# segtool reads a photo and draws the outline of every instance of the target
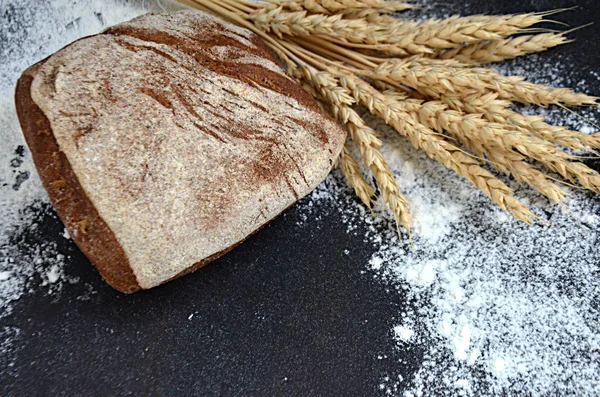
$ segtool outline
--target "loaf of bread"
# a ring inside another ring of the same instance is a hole
[[[163,14],[148,14],[73,43],[25,71],[16,86],[16,104],[21,126],[40,176],[54,206],[72,238],[112,287],[127,293],[153,287],[201,267],[231,249],[316,187],[327,176],[345,140],[345,133],[294,80],[288,77],[256,34],[195,10]]]

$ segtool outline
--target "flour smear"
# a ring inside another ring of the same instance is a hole
[[[512,219],[466,181],[430,159],[376,119],[366,117],[385,139],[384,153],[400,187],[410,201],[414,220],[414,247],[405,239],[399,240],[392,220],[380,200],[375,207],[376,219],[357,202],[336,171],[298,206],[307,225],[319,217],[317,210],[329,206],[340,210],[349,230],[368,224],[365,240],[374,246],[374,255],[361,271],[367,271],[414,303],[397,313],[395,325],[389,331],[389,342],[401,353],[413,345],[425,352],[420,368],[409,379],[389,372],[374,380],[373,395],[402,395],[406,396],[522,394],[531,395],[600,395],[600,311],[600,259],[598,253],[600,230],[600,200],[592,194],[572,189],[567,211],[551,204],[531,189],[514,185],[517,195],[548,223],[527,226]],[[54,241],[24,246],[13,237],[39,227],[38,218],[50,207],[18,127],[12,96],[16,79],[26,67],[76,39],[148,11],[159,11],[164,4],[147,1],[56,0],[52,2],[0,0],[4,49],[0,48],[0,141],[0,316],[9,315],[16,299],[26,299],[35,280],[47,294],[58,294],[64,284],[77,282],[63,274],[64,261]],[[568,76],[571,65],[545,61],[543,57],[532,56],[498,67],[502,72],[527,75],[535,82],[572,86],[583,91],[589,86],[600,87],[599,76],[593,74],[581,81]],[[522,109],[526,112],[545,114],[553,124],[566,124],[587,133],[594,131],[581,118],[560,110]],[[19,337],[19,329],[5,328],[0,336],[0,355]],[[583,115],[597,121],[597,115],[587,109]],[[55,238],[70,238],[65,232]]]

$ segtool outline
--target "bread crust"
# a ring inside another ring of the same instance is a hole
[[[49,195],[51,202],[75,243],[95,266],[107,283],[121,292],[128,293],[137,292],[140,288],[123,250],[112,231],[99,215],[96,209],[83,190],[66,157],[60,149],[51,129],[50,122],[31,97],[31,85],[38,69],[46,61],[44,60],[27,69],[18,80],[15,95],[17,113],[22,130],[43,185]]]

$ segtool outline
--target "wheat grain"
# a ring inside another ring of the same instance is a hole
[[[518,128],[512,128],[508,125],[494,122],[484,119],[482,115],[477,113],[465,114],[459,111],[448,109],[448,105],[441,101],[424,101],[406,98],[402,93],[396,94],[387,91],[376,96],[366,83],[354,77],[342,75],[339,79],[342,85],[351,89],[355,100],[368,106],[379,106],[387,100],[396,102],[396,108],[405,112],[414,114],[420,123],[442,133],[446,130],[456,137],[463,137],[486,146],[492,145],[509,150],[516,150],[529,157],[552,167],[559,167],[563,162],[576,158],[561,151],[547,141]],[[386,114],[386,118],[391,117]]]
[[[542,122],[540,116],[525,116],[505,108],[506,104],[502,101],[496,101],[492,95],[478,101],[474,97],[470,104],[474,112],[485,110],[484,115],[492,120],[500,122],[504,125],[513,126],[527,132],[533,132],[543,136],[550,136],[560,144],[576,148],[585,148],[586,144],[598,145],[598,134],[588,135],[570,131],[565,132],[564,127],[555,127]],[[504,139],[502,147],[512,147],[527,156],[541,163],[570,181],[578,181],[580,185],[590,190],[600,193],[600,176],[596,171],[581,163],[568,161],[573,157],[546,143],[544,139],[534,139],[530,136],[524,135],[516,141],[514,145]],[[444,98],[456,108],[468,108],[455,98]],[[448,131],[459,135],[455,129],[449,127]]]
[[[512,196],[512,190],[486,170],[480,167],[476,159],[469,156],[455,146],[436,135],[433,131],[414,120],[401,103],[386,97],[357,77],[337,71],[335,78],[332,74],[326,81],[332,81],[337,77],[342,87],[347,89],[346,95],[352,94],[357,102],[365,106],[374,114],[380,117],[399,132],[407,136],[415,147],[423,149],[429,156],[469,180],[502,208],[511,213],[519,219],[530,222],[533,215],[525,206]],[[345,124],[350,121],[349,117],[337,116]],[[328,72],[320,72],[321,76]],[[311,75],[318,74],[312,71]],[[313,83],[318,86],[318,82]]]
[[[564,191],[554,183],[549,180],[548,176],[535,168],[527,162],[524,156],[513,151],[477,140],[470,139],[463,135],[456,135],[450,132],[453,136],[474,153],[481,157],[487,157],[493,167],[513,176],[518,183],[526,183],[548,198],[553,202],[560,203],[566,200]]]
[[[416,113],[420,122],[440,132],[447,131],[457,136],[464,136],[470,139],[481,142],[486,145],[494,145],[508,149],[517,150],[529,157],[540,161],[547,162],[554,159],[567,160],[576,158],[561,151],[547,141],[520,129],[511,128],[507,125],[501,124],[484,119],[481,114],[464,114],[458,111],[447,109],[447,105],[440,101],[431,101],[423,103],[419,101],[405,101],[406,110]]]
[[[566,162],[559,159],[554,159],[543,164],[545,164],[552,170],[558,173],[565,178],[573,182],[578,181],[581,186],[597,193],[600,193],[600,174],[583,163],[577,162]]]

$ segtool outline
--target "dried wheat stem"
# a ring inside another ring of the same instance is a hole
[[[553,47],[570,42],[562,33],[544,33],[536,35],[526,35],[500,40],[495,40],[487,42],[476,43],[448,50],[440,54],[437,58],[444,59],[454,59],[467,64],[476,65],[497,62],[508,59],[511,59],[533,53],[541,52]]]
[[[231,10],[231,11],[238,12],[242,14],[247,14],[252,12],[256,10],[256,8],[247,4],[246,2],[239,0],[220,0],[221,5],[225,6]]]
[[[286,49],[283,43],[279,42],[271,36],[259,29],[251,23],[244,19],[245,15],[240,15],[240,13],[233,12],[225,8],[211,0],[185,0],[195,2],[194,6],[210,13],[214,13],[225,19],[250,30],[255,33],[263,39],[265,44],[279,55],[292,60],[297,63],[301,63],[295,54]]]
[[[491,70],[470,67],[477,63],[496,61],[546,49],[566,42],[564,35],[552,33],[508,38],[511,34],[543,29],[528,29],[551,13],[493,16],[452,17],[444,20],[400,21],[386,14],[406,8],[405,4],[380,0],[264,0],[258,3],[247,0],[180,0],[217,14],[257,33],[286,63],[290,74],[305,83],[305,89],[328,107],[341,120],[360,149],[361,157],[372,172],[385,200],[391,207],[397,222],[409,227],[410,221],[406,200],[400,193],[380,151],[381,143],[373,132],[350,107],[356,103],[364,105],[433,158],[467,178],[500,206],[522,220],[529,221],[535,216],[513,196],[509,188],[481,167],[476,159],[448,141],[447,133],[459,140],[476,154],[487,157],[493,164],[512,175],[520,182],[528,183],[555,202],[564,201],[564,193],[528,160],[535,160],[566,178],[600,193],[600,175],[585,165],[570,161],[573,157],[559,150],[554,144],[571,148],[600,147],[600,134],[587,135],[548,125],[539,117],[521,115],[509,109],[511,101],[540,105],[595,105],[597,98],[577,93],[565,88],[553,88],[528,82],[520,77],[501,75]],[[340,158],[344,172],[362,200],[370,206],[373,190],[364,179],[356,162],[345,149]],[[406,55],[411,53],[428,54],[442,58],[415,57],[391,60],[386,55]],[[357,76],[364,76],[385,93],[379,91]]]
[[[326,64],[333,63],[331,59],[346,63],[346,68],[355,67],[357,71],[366,66],[368,68],[374,68],[381,60],[378,58],[373,58],[350,49],[333,42],[327,40],[318,35],[310,37],[298,37],[286,38],[285,40],[299,45],[301,47],[305,47],[314,53],[320,55],[325,59],[330,58],[324,63]]]
[[[345,144],[338,158],[340,168],[347,182],[354,190],[359,199],[371,210],[371,199],[375,194],[373,189],[365,179],[356,160],[354,158],[350,153],[346,144]]]

